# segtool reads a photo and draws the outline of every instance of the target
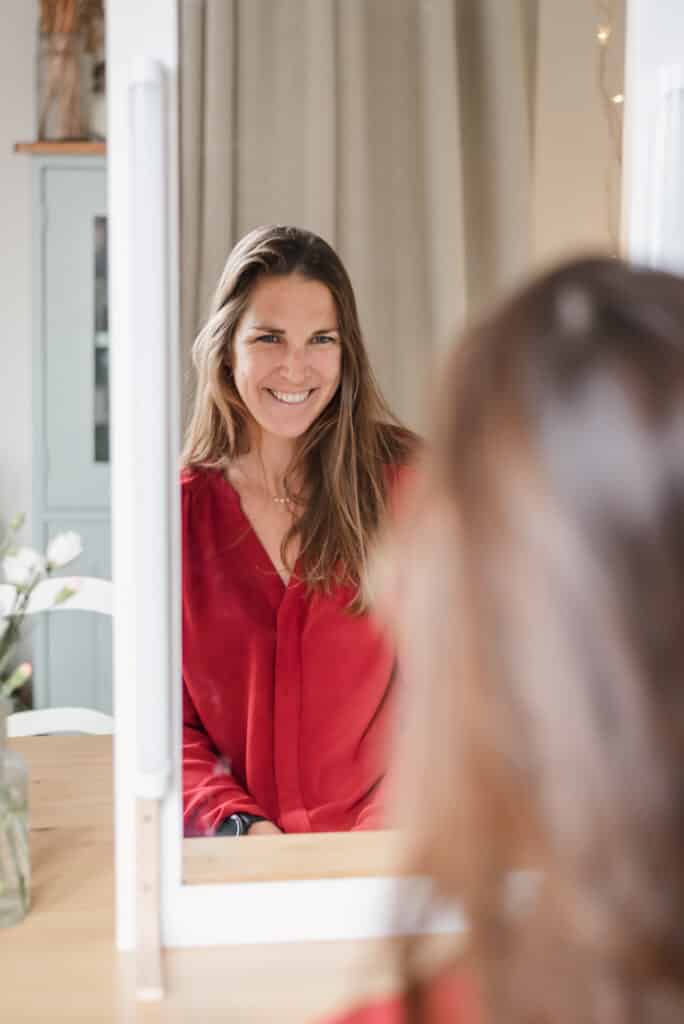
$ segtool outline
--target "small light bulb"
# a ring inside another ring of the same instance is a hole
[[[621,92],[611,97],[612,102],[617,105],[624,104],[624,96]]]
[[[602,45],[606,45],[610,37],[611,31],[610,26],[606,25],[600,25],[597,32],[597,38],[598,42]]]

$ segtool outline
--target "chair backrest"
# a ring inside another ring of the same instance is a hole
[[[111,616],[113,612],[113,583],[109,580],[91,577],[54,577],[41,581],[33,590],[27,609],[28,614],[44,612],[81,611],[89,611]],[[7,716],[8,737],[20,737],[63,732],[109,734],[114,732],[114,721],[111,716],[93,709],[74,707],[57,707],[18,712]],[[0,615],[8,614],[14,603],[16,592],[14,587],[8,584],[0,584]],[[54,600],[67,583],[76,591],[65,602],[55,606]]]
[[[56,611],[85,610],[111,616],[113,612],[113,584],[110,580],[91,577],[52,577],[41,582],[33,589],[26,613],[37,613],[45,611]],[[15,588],[8,584],[0,584],[0,615],[10,612],[15,595]],[[66,584],[73,585],[75,592],[65,603],[53,607],[55,598]]]
[[[58,707],[14,712],[7,717],[7,736],[13,738],[59,733],[112,734],[114,730],[114,718],[102,712],[87,708],[69,707]]]

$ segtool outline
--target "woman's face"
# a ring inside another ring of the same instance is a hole
[[[281,438],[294,439],[303,435],[332,399],[339,385],[341,373],[341,346],[335,304],[331,293],[325,285],[297,274],[260,278],[252,290],[249,302],[237,326],[233,339],[232,370],[236,388],[255,423],[264,432]]]

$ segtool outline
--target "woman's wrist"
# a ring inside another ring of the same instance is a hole
[[[264,817],[243,812],[237,812],[224,819],[219,825],[215,834],[223,836],[237,836],[249,834],[251,828],[258,824],[267,820]]]
[[[272,835],[281,834],[281,831],[273,822],[263,819],[255,823],[249,830],[249,835]]]

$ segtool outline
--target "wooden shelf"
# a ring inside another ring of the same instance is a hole
[[[63,155],[67,156],[82,155],[106,155],[106,142],[101,142],[84,140],[76,141],[51,141],[19,142],[14,144],[14,152],[19,153],[37,155]]]

